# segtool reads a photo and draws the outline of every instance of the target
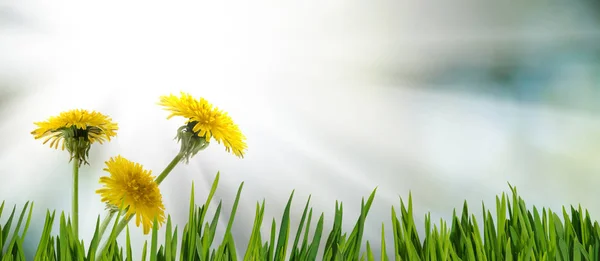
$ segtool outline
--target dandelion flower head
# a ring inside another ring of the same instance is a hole
[[[227,113],[214,106],[203,98],[197,99],[186,93],[182,92],[180,97],[174,95],[162,96],[161,95],[159,105],[164,106],[167,111],[171,112],[167,119],[176,116],[180,116],[187,119],[186,123],[190,130],[197,136],[205,139],[206,142],[210,142],[211,138],[224,145],[227,152],[230,152],[242,159],[247,148],[246,138],[238,127]]]
[[[126,218],[128,218],[132,215],[136,215],[136,226],[143,225],[144,234],[148,234],[151,229],[155,216],[160,226],[165,220],[164,207],[161,194],[157,184],[151,175],[151,171],[143,169],[141,164],[132,162],[119,155],[107,161],[105,171],[109,172],[111,176],[105,176],[100,178],[100,183],[105,186],[95,192],[101,195],[101,200],[110,206],[118,208],[122,205],[127,211]]]
[[[58,150],[60,144],[63,151],[66,147],[71,154],[71,158],[77,157],[84,162],[88,163],[86,159],[91,144],[97,142],[101,144],[105,141],[110,141],[111,137],[115,136],[119,126],[113,122],[111,118],[96,111],[89,111],[81,109],[75,109],[60,113],[58,116],[52,116],[46,121],[33,123],[39,127],[31,132],[35,139],[45,138],[43,145],[50,141],[50,147]]]

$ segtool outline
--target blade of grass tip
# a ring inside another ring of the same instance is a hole
[[[56,250],[59,250],[58,254],[59,260],[63,261],[67,259],[65,259],[66,251],[65,234],[64,230],[65,230],[64,219],[65,220],[64,212],[61,212],[60,216],[58,220],[58,234],[56,237]]]
[[[171,239],[172,234],[171,229],[172,231],[171,218],[169,214],[167,217],[167,221],[165,235],[165,254],[166,260],[171,260],[171,255],[172,257],[171,250],[171,243],[172,237]]]
[[[256,204],[255,217],[250,236],[248,242],[247,247],[242,260],[246,261],[254,259],[259,259],[259,255],[257,255],[256,236],[257,232],[256,230],[257,224],[257,220],[259,217],[259,211],[260,207],[258,201]]]
[[[468,209],[466,200],[465,199],[463,210],[463,212],[460,224],[461,224],[461,241],[465,243],[466,249],[466,254],[469,260],[476,260],[476,254],[475,243],[472,238],[473,230],[473,226],[469,218]]]
[[[203,250],[203,254],[207,259],[209,256],[210,252],[210,248],[213,242],[214,238],[216,234],[216,230],[218,223],[222,206],[222,201],[220,201],[218,205],[212,220],[209,227],[207,223],[207,228],[205,229],[205,233],[202,238],[203,242],[204,249]]]
[[[205,206],[201,214],[201,223],[203,223],[203,220],[206,213],[218,186],[219,181],[220,177],[220,172],[217,172],[215,178],[211,187],[211,189],[204,205]]]
[[[348,249],[346,258],[353,259],[357,259],[360,255],[360,250],[362,243],[362,237],[364,226],[366,212],[364,198],[363,198],[361,202],[361,210],[359,218],[348,240],[348,245],[349,249]]]
[[[77,256],[79,261],[84,261],[85,259],[85,248],[83,239],[81,239],[81,240],[77,242]]]
[[[29,206],[29,200],[24,206],[18,218],[16,227],[15,227],[9,244],[7,250],[10,250],[13,246],[18,237],[20,228],[27,209],[28,204]]]
[[[413,208],[412,193],[410,190],[408,201],[408,208],[405,207],[401,200],[401,218],[404,230],[407,232],[406,239],[410,241],[413,246],[418,253],[422,252],[420,241],[416,228],[414,219]]]
[[[298,258],[299,256],[300,260],[305,260],[308,253],[308,246],[309,248],[308,241],[308,236],[310,232],[313,210],[311,207],[308,215],[307,222],[304,233],[301,247],[297,256]]]
[[[126,256],[127,254],[126,260],[128,261],[132,261],[133,259],[131,244],[130,235],[130,230],[128,225],[126,228]]]
[[[295,191],[292,191],[285,208],[283,216],[281,221],[278,239],[275,251],[275,257],[274,255],[275,260],[284,260],[286,256],[286,253],[289,235],[289,228],[290,210],[291,204],[293,197]]]
[[[456,209],[453,210],[453,211],[451,224],[449,237],[454,249],[456,250],[458,256],[462,256],[466,255],[465,250],[466,246],[464,246],[465,242],[462,239],[461,235],[464,233],[461,226],[460,227],[460,222],[458,219],[459,217],[457,216]]]
[[[3,228],[2,234],[0,236],[2,236],[2,245],[0,245],[0,252],[2,252],[4,248],[4,244],[6,244],[8,237],[8,233],[9,233],[13,218],[14,218],[15,211],[16,209],[16,205],[15,205],[12,210],[11,214],[8,219]]]
[[[440,260],[447,260],[449,256],[448,251],[448,247],[446,246],[450,243],[446,240],[445,235],[444,228],[443,224],[440,224],[440,228],[438,231],[438,226],[433,223],[432,236],[429,240],[430,240],[429,244],[431,245],[431,257],[429,260],[435,261]]]
[[[432,222],[433,226],[431,244],[432,260],[438,261],[437,260],[443,261],[448,260],[450,256],[449,251],[451,244],[448,238],[448,232],[446,229],[445,223],[442,220],[439,225]]]
[[[358,233],[362,226],[363,229],[364,227],[364,223],[371,206],[374,199],[375,193],[376,195],[377,188],[375,188],[370,195],[368,199],[366,204],[365,205],[364,198],[362,198],[361,207],[361,215],[362,221],[360,218],[358,223],[356,223],[354,228],[349,239],[349,241],[355,241],[354,237],[360,236],[356,239],[358,240],[359,248],[360,248],[362,237],[362,232]]]
[[[182,240],[186,239],[182,243],[181,256],[181,260],[187,257],[187,260],[189,261],[193,260],[194,255],[192,250],[195,249],[196,241],[195,243],[196,237],[196,226],[195,204],[194,200],[195,196],[195,185],[192,181],[190,196],[189,211],[188,223],[185,227],[182,236]]]
[[[242,182],[239,187],[235,198],[230,217],[228,223],[222,243],[223,244],[225,243],[227,239],[227,234],[228,236],[231,232],[231,229],[234,221],[237,209],[238,206],[241,193],[244,183],[245,182]]]
[[[431,259],[435,260],[435,256],[433,254],[435,251],[432,243],[432,239],[434,235],[432,235],[431,228],[431,218],[430,213],[426,213],[428,214],[425,214],[425,234],[423,246],[423,254],[422,252],[423,257],[427,259]]]
[[[231,230],[235,217],[241,193],[244,183],[245,182],[242,182],[239,187],[237,193],[232,209],[228,223],[222,242],[217,251],[217,257],[216,255],[217,260],[219,260],[227,253],[226,249],[227,245],[228,236],[231,232]]]
[[[328,237],[326,242],[323,257],[324,255],[324,259],[334,258],[338,253],[339,242],[341,235],[341,231],[343,212],[343,204],[336,200],[334,222],[333,227]]]
[[[492,215],[489,210],[483,213],[484,217],[484,234],[485,232],[484,243],[485,241],[484,247],[487,255],[492,261],[500,259],[497,255],[496,250],[497,241],[496,234],[496,229]]]
[[[57,240],[60,245],[57,249],[61,251],[59,256],[61,261],[67,261],[67,249],[68,243],[66,239],[67,239],[66,224],[64,212],[61,212],[61,215],[59,221],[59,234]]]
[[[558,242],[557,235],[556,231],[554,227],[554,222],[551,210],[550,209],[546,210],[547,209],[543,208],[543,215],[542,219],[544,224],[545,230],[549,235],[549,248],[554,251],[550,252],[549,253],[549,258],[553,259],[557,259],[557,254]]]
[[[89,250],[88,248],[87,260],[94,261],[95,255],[99,240],[98,238],[99,236],[100,216],[101,215],[98,215],[96,224],[94,234],[90,243]]]
[[[268,239],[263,245],[260,251],[260,260],[269,260],[268,258],[269,244]]]
[[[297,254],[299,254],[298,244],[304,223],[306,219],[307,212],[308,212],[311,196],[310,194],[308,198],[303,212],[300,223],[297,230],[291,254],[290,259],[294,259]]]
[[[373,261],[375,260],[371,249],[369,241],[367,240],[366,244],[367,260],[369,261]]]
[[[147,250],[147,241],[144,241],[143,249],[142,250],[142,254],[141,261],[145,261],[146,260]]]
[[[270,241],[268,242],[269,246],[268,251],[268,260],[273,260],[273,256],[274,252],[275,243],[276,226],[276,222],[274,218],[273,217],[272,221],[270,237]]]
[[[156,217],[155,216],[153,223],[152,233],[151,244],[150,257],[150,261],[156,261],[157,259],[157,249],[158,241],[157,243],[158,229],[158,221]]]
[[[506,216],[507,206],[506,197],[505,193],[502,193],[501,201],[499,197],[496,197],[497,221],[497,231],[496,236],[497,240],[496,251],[496,255],[498,259],[502,258],[503,254],[501,253],[505,252],[505,246],[504,242],[506,242],[505,232]]]
[[[392,232],[394,243],[394,251],[395,255],[403,255],[403,257],[406,253],[403,246],[405,245],[404,242],[405,238],[404,238],[400,228],[400,223],[397,217],[397,215],[394,206],[392,206],[391,209]]]
[[[516,241],[518,246],[516,250],[520,252],[524,253],[527,242],[531,241],[532,237],[532,233],[531,224],[529,223],[529,219],[526,208],[523,201],[519,197],[519,202],[514,204],[518,205],[517,210],[517,214],[518,224],[517,228],[519,228],[518,234],[520,236],[518,241]]]
[[[573,222],[572,222],[574,230],[580,240],[580,242],[583,246],[587,246],[588,237],[585,225],[585,222],[584,215],[581,210],[581,206],[580,204],[576,210],[572,205],[571,210],[571,215],[573,219]]]
[[[165,252],[164,246],[161,245],[158,250],[157,252],[157,256],[156,259],[162,261],[166,260],[165,254],[164,250]]]
[[[566,240],[569,246],[572,246],[573,241],[576,237],[577,236],[575,230],[574,232],[573,225],[574,225],[566,211],[565,207],[563,205],[562,210],[564,223],[565,235]]]
[[[524,227],[525,228],[529,238],[534,238],[534,221],[532,213],[528,210],[524,200],[520,197],[519,196],[520,210],[522,214]]]
[[[194,219],[194,223],[190,221],[190,224],[197,224],[190,231],[189,237],[188,248],[192,249],[198,246],[195,242],[196,238],[197,231],[196,233],[198,227],[201,228],[204,222],[204,219],[209,207],[213,197],[216,192],[218,185],[220,177],[220,172],[217,172],[210,191],[205,203],[200,213],[198,220]],[[207,255],[210,250],[210,245],[206,245],[202,244],[205,250],[201,251]],[[193,204],[190,204],[190,209],[193,209]],[[192,260],[191,259],[193,255],[188,257],[188,260]],[[193,253],[191,250],[189,253]],[[213,235],[214,238],[214,232]]]
[[[585,220],[583,228],[584,226],[586,233],[586,239],[587,239],[584,245],[588,247],[591,247],[594,238],[593,224],[592,226],[591,221],[589,213],[587,209],[585,211]]]
[[[173,245],[171,246],[173,250],[171,255],[170,260],[176,260],[177,242],[178,235],[177,237],[177,225],[174,230],[173,237],[172,237],[173,239],[171,243]]]
[[[339,215],[336,215],[336,220],[334,220],[334,223],[337,224],[335,241],[332,247],[334,255],[334,257],[339,258],[343,258],[344,251],[346,244],[346,233],[342,234],[343,203],[340,203],[340,208]]]
[[[59,260],[59,255],[58,250],[59,252],[59,245],[58,238],[53,236],[51,238],[50,236],[48,247],[47,254],[52,257],[52,260]]]
[[[309,248],[308,253],[308,260],[316,260],[316,258],[318,251],[322,234],[323,228],[324,218],[324,214],[322,213],[317,224],[313,237],[313,239]]]
[[[204,225],[201,216],[202,212],[204,211],[205,205],[201,205],[203,206],[197,207],[194,211],[194,223],[190,224],[193,229],[190,233],[193,232],[193,233],[189,235],[193,238],[191,242],[195,242],[194,245],[190,244],[191,249],[189,254],[193,255],[193,259],[196,260],[201,257],[202,253],[202,235],[205,234],[203,226]]]
[[[541,217],[540,216],[538,209],[534,206],[533,208],[534,222],[535,233],[534,234],[536,238],[536,247],[539,249],[548,249],[548,244],[547,242],[548,240],[546,232],[544,229]]]
[[[482,240],[480,231],[476,220],[476,217],[473,213],[471,218],[472,220],[473,231],[472,231],[471,235],[470,235],[475,248],[475,253],[479,260],[483,261],[487,261],[484,248],[483,249],[483,244],[484,244]]]
[[[463,229],[461,230],[465,233],[461,236],[469,236],[472,231],[472,229],[469,218],[469,214],[468,205],[466,200],[464,200],[463,204],[463,208],[460,221],[460,227]]]
[[[267,256],[268,252],[268,245],[270,245],[269,241],[264,242],[264,247],[260,246],[263,245],[262,238],[262,232],[261,234],[262,225],[264,218],[265,205],[266,201],[263,197],[263,199],[260,210],[260,216],[259,221],[257,224],[257,234],[256,239],[257,237],[256,245],[257,243],[257,248],[261,249],[260,252],[260,258],[264,260]]]
[[[34,204],[34,202],[31,202],[30,209],[29,207],[28,215],[24,229],[21,235],[20,241],[21,245],[22,245],[29,227],[32,215],[32,211]],[[0,215],[1,217],[1,212]]]
[[[511,244],[512,246],[511,239],[509,238],[506,243],[506,253],[505,260],[508,261],[512,261],[513,259],[513,251],[511,249]]]
[[[75,237],[73,233],[71,239],[71,246],[74,253],[74,257],[73,260],[84,261],[85,259],[85,250],[84,243],[83,239],[82,239],[78,241],[76,237]]]
[[[263,199],[262,209],[261,206],[258,202],[256,204],[255,217],[251,233],[246,252],[243,258],[244,261],[248,261],[255,260],[260,258],[260,252],[262,245],[260,234],[260,228],[261,230],[263,216],[262,216],[264,209],[264,204],[265,200]]]
[[[41,260],[43,256],[46,256],[47,247],[51,238],[50,234],[51,234],[55,212],[54,210],[51,215],[49,211],[50,210],[47,210],[44,224],[41,235],[40,241],[39,241],[35,256],[34,255],[34,260]]]
[[[361,208],[361,212],[362,218],[361,224],[359,228],[359,231],[357,241],[358,251],[360,251],[361,244],[364,230],[364,224],[368,215],[368,213],[372,204],[374,200],[375,194],[376,196],[377,186],[372,192],[369,197],[365,205],[364,206],[364,213]],[[363,201],[364,203],[364,199],[363,197]]]
[[[385,227],[383,222],[382,221],[381,243],[381,261],[388,261],[389,259],[387,254],[385,236]]]

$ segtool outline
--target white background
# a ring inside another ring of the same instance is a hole
[[[35,200],[34,218],[27,242],[31,252],[35,249],[46,209],[70,212],[71,167],[66,152],[52,150],[31,135],[34,121],[42,121],[67,109],[82,108],[109,114],[119,125],[118,137],[109,143],[92,147],[90,164],[80,170],[80,232],[87,245],[90,240],[97,215],[105,209],[96,193],[105,160],[118,154],[142,164],[157,176],[179,150],[174,138],[183,118],[166,119],[168,113],[156,105],[160,95],[185,91],[207,99],[230,114],[248,138],[249,149],[244,159],[236,158],[215,142],[187,165],[178,165],[161,186],[167,211],[181,230],[187,218],[189,191],[193,180],[196,186],[196,202],[203,202],[216,172],[221,171],[221,182],[213,204],[223,199],[221,226],[225,226],[239,183],[245,182],[234,230],[237,246],[243,251],[250,233],[256,201],[267,200],[263,235],[268,235],[272,217],[279,219],[291,190],[296,189],[293,211],[292,237],[309,193],[316,216],[325,211],[325,234],[331,227],[335,200],[344,201],[345,231],[350,232],[360,209],[360,200],[378,186],[376,200],[367,219],[365,238],[379,254],[381,221],[391,236],[390,207],[400,208],[399,197],[406,199],[412,190],[415,217],[422,233],[424,213],[431,212],[432,220],[447,219],[467,199],[473,212],[479,215],[482,201],[491,209],[496,195],[509,191],[508,182],[516,186],[527,203],[560,211],[561,205],[582,204],[596,218],[600,213],[597,197],[600,122],[594,111],[541,103],[529,103],[493,95],[481,95],[449,80],[428,81],[443,72],[461,78],[452,71],[458,67],[482,69],[504,61],[518,60],[534,72],[537,67],[548,66],[534,57],[551,56],[570,42],[597,44],[600,30],[585,5],[555,6],[509,5],[462,1],[444,4],[424,3],[420,1],[263,1],[214,3],[206,1],[144,2],[103,1],[101,5],[76,1],[8,1],[0,2],[0,197],[10,206]],[[554,96],[593,102],[595,96],[585,95],[598,86],[598,65],[576,57],[551,67],[558,72],[549,84],[562,91]],[[493,86],[502,91],[502,84],[484,80],[472,84],[472,90]],[[132,229],[135,250],[143,246],[141,228]],[[467,75],[480,73],[467,68]]]

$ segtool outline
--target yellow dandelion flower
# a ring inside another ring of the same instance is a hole
[[[180,97],[172,95],[160,97],[159,105],[166,107],[166,110],[171,112],[167,119],[176,116],[180,116],[187,119],[186,124],[180,128],[178,136],[179,140],[182,140],[182,151],[190,151],[186,157],[192,156],[200,150],[206,147],[212,138],[220,144],[223,143],[227,152],[230,152],[242,159],[247,148],[246,138],[228,114],[215,107],[204,98],[196,99],[189,94],[182,92]],[[183,134],[185,133],[192,133],[195,138],[199,138],[197,143],[190,142],[190,137]],[[190,143],[191,145],[186,147],[186,143]]]
[[[104,184],[104,188],[99,189],[95,192],[101,195],[101,200],[106,203],[112,208],[118,208],[123,202],[123,207],[127,210],[125,219],[135,214],[136,218],[136,227],[143,223],[143,228],[144,234],[148,234],[151,229],[155,216],[158,221],[160,226],[165,220],[164,207],[160,191],[149,170],[144,170],[142,165],[130,161],[124,158],[119,155],[106,162],[106,167],[104,170],[110,173],[109,177],[105,176],[100,178],[100,183]]]
[[[76,157],[80,160],[80,163],[88,163],[87,158],[91,144],[97,142],[101,144],[105,141],[110,141],[111,137],[115,136],[119,126],[110,119],[112,118],[95,111],[89,111],[81,109],[76,109],[67,111],[61,113],[57,116],[50,117],[47,121],[34,123],[38,128],[31,132],[35,139],[45,138],[43,145],[50,141],[50,147],[57,149],[61,143],[61,150],[68,149],[72,159]]]

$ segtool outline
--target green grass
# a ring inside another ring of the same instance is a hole
[[[154,226],[149,244],[144,242],[141,258],[133,259],[129,229],[127,229],[125,247],[118,245],[115,230],[119,217],[114,221],[107,245],[102,253],[96,253],[100,250],[98,234],[101,219],[96,221],[96,233],[89,244],[74,237],[70,221],[62,212],[58,220],[59,234],[51,235],[56,216],[54,212],[47,211],[42,233],[35,254],[34,260],[228,260],[375,260],[374,255],[381,256],[381,260],[468,260],[489,261],[512,260],[600,260],[600,227],[581,207],[565,209],[559,214],[547,209],[527,209],[524,200],[518,196],[516,188],[510,187],[512,195],[503,194],[496,198],[495,214],[491,212],[482,204],[483,213],[478,221],[475,214],[470,212],[466,201],[460,214],[454,212],[452,220],[433,223],[428,213],[425,217],[425,235],[419,235],[415,224],[411,194],[406,203],[401,199],[398,206],[391,206],[391,227],[385,227],[382,223],[380,252],[374,253],[369,241],[363,241],[364,224],[375,196],[376,190],[361,202],[361,211],[351,231],[342,231],[343,204],[337,202],[333,213],[334,221],[331,231],[323,233],[325,213],[314,213],[310,205],[310,196],[305,204],[298,227],[290,227],[290,212],[294,195],[292,191],[280,220],[270,220],[270,234],[262,235],[265,201],[257,202],[254,223],[248,243],[236,241],[231,232],[243,184],[239,188],[231,210],[224,210],[220,201],[214,212],[207,212],[218,185],[218,173],[203,205],[196,205],[194,187],[192,183],[190,199],[189,220],[182,230],[172,226],[171,217],[167,218],[164,241],[158,242],[158,226]],[[6,223],[0,225],[0,261],[11,260],[25,260],[23,244],[31,219],[33,203],[27,202],[19,213],[14,206],[8,215],[3,202],[0,208],[0,216],[9,215]],[[222,241],[216,241],[216,230],[222,210],[231,212]],[[236,253],[236,243],[247,247],[245,253]],[[390,232],[394,240],[387,243],[385,239]],[[295,238],[290,238],[290,230],[295,231]]]

